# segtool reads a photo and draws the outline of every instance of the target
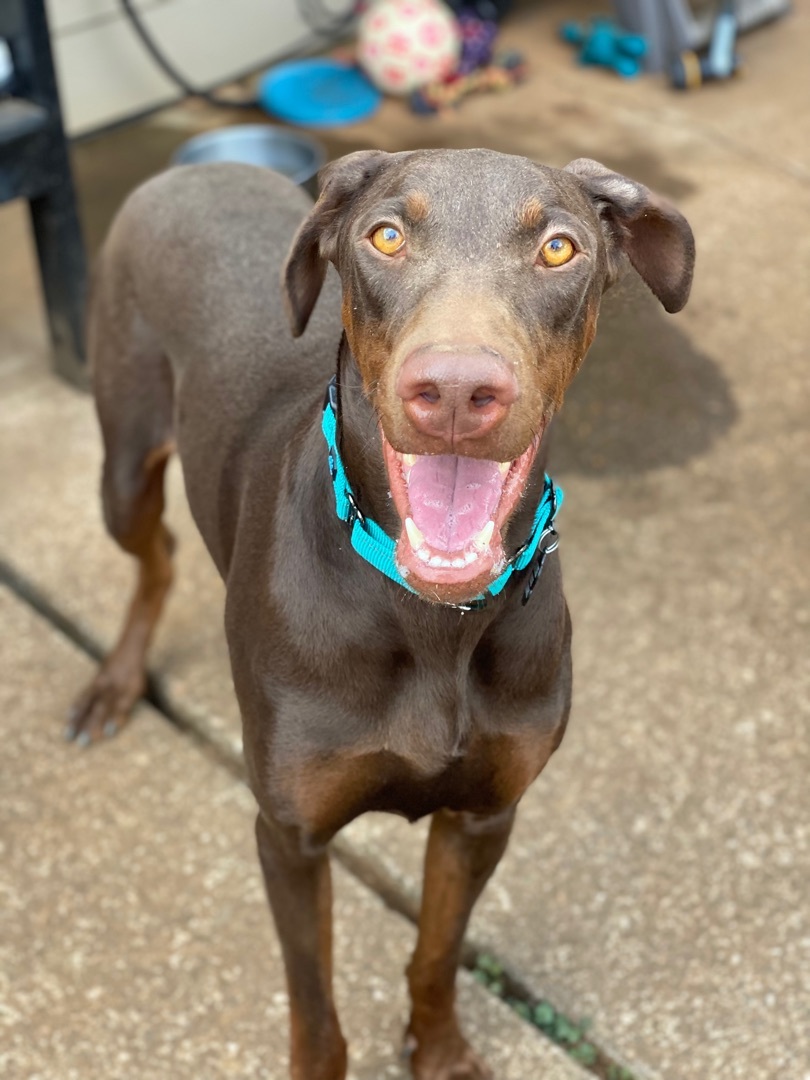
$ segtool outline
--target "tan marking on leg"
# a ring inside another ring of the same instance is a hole
[[[460,1029],[455,1008],[455,983],[465,929],[473,907],[506,848],[514,817],[514,808],[489,818],[441,811],[433,815],[426,854],[423,895],[416,949],[407,971],[412,1007],[407,1039],[414,1048],[411,1064],[415,1080],[447,1080],[455,1076],[478,1080],[492,1080],[492,1073],[470,1048]]]
[[[76,702],[70,714],[68,735],[85,743],[114,734],[126,723],[133,708],[146,689],[146,655],[172,581],[172,557],[174,538],[161,520],[164,505],[163,486],[165,470],[173,443],[168,442],[148,454],[144,468],[145,484],[135,503],[126,531],[115,537],[121,547],[136,558],[138,565],[137,583],[121,633],[112,651],[106,658],[97,675]]]
[[[146,457],[143,468],[146,473],[150,473],[154,467],[163,461],[168,459],[172,454],[176,452],[176,443],[173,439],[167,441],[151,450]]]

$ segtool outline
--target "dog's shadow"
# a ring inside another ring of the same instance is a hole
[[[635,473],[683,463],[704,453],[736,420],[738,411],[727,379],[712,358],[697,349],[679,326],[677,317],[667,315],[632,272],[619,287],[605,295],[595,342],[569,391],[555,427],[551,450],[551,467],[561,475],[570,472],[592,475]]]

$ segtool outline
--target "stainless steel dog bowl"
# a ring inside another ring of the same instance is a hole
[[[181,165],[226,161],[250,164],[271,168],[287,176],[310,192],[313,196],[317,196],[317,173],[326,160],[325,150],[318,142],[304,135],[279,127],[258,124],[230,126],[197,135],[180,146],[172,158],[172,164]]]

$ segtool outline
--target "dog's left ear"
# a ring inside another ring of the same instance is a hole
[[[324,282],[328,260],[334,258],[338,231],[342,216],[352,203],[354,197],[381,168],[390,155],[382,151],[371,150],[352,153],[328,164],[319,174],[320,195],[312,210],[299,228],[282,272],[282,284],[288,316],[293,336],[298,337],[304,332]]]
[[[608,233],[608,239],[626,253],[631,263],[667,311],[673,313],[683,309],[691,288],[695,257],[695,245],[693,233],[687,221],[674,206],[642,185],[619,174],[592,160],[583,158],[572,162],[564,169],[577,177],[594,203]],[[619,271],[611,258],[610,278],[614,281]]]

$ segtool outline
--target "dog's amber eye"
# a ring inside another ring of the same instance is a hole
[[[397,228],[389,225],[385,225],[378,228],[373,232],[370,239],[373,245],[377,250],[386,255],[394,255],[401,249],[405,242],[405,238]]]
[[[555,236],[544,243],[541,249],[542,258],[546,265],[553,267],[561,266],[570,261],[576,252],[574,245],[571,240],[564,236]]]

